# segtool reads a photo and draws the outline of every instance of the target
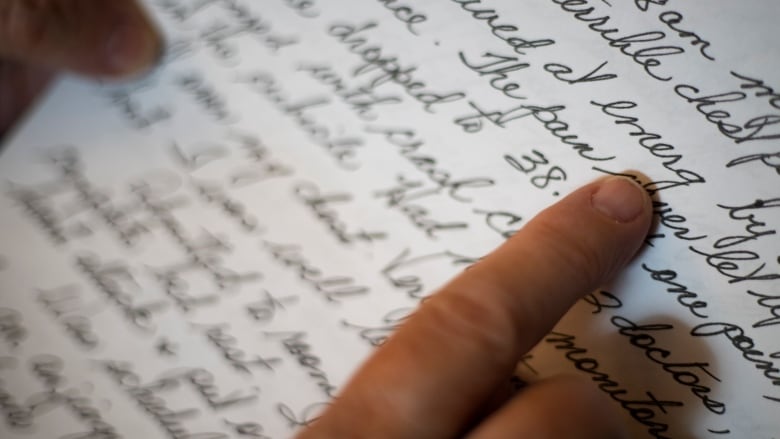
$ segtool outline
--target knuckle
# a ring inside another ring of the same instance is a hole
[[[495,301],[487,297],[479,297],[472,292],[468,293],[450,290],[433,297],[424,306],[427,323],[436,331],[444,334],[443,340],[451,340],[456,347],[470,349],[479,354],[491,355],[497,352],[504,352],[510,349],[515,349],[514,338],[514,329],[508,311],[497,305]]]

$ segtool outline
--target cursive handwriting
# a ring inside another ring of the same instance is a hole
[[[597,360],[587,356],[588,350],[574,344],[577,340],[575,336],[557,332],[552,332],[543,340],[558,350],[563,351],[566,359],[578,370],[591,376],[591,380],[597,384],[600,390],[604,392],[630,414],[632,418],[647,428],[647,432],[653,437],[660,439],[672,439],[667,434],[670,426],[659,419],[668,413],[671,408],[684,406],[682,402],[670,400],[659,400],[653,393],[646,391],[647,399],[643,400],[632,400],[627,397],[628,390],[624,389],[619,382],[615,381],[610,375],[601,370],[601,366]]]
[[[289,268],[295,272],[299,278],[330,302],[339,302],[347,298],[365,295],[372,290],[368,287],[357,284],[353,278],[348,276],[329,276],[320,269],[312,265],[303,254],[303,250],[300,246],[292,244],[281,244],[263,240],[263,249],[270,253],[274,260],[283,266]]]
[[[344,45],[350,52],[360,57],[363,63],[353,70],[353,76],[371,75],[377,72],[369,81],[370,87],[376,89],[379,85],[390,82],[399,85],[409,97],[420,103],[425,111],[433,113],[435,107],[461,100],[466,96],[464,92],[457,91],[445,92],[439,92],[431,90],[426,82],[414,76],[419,67],[405,65],[395,56],[385,54],[385,49],[378,44],[371,45],[365,34],[377,27],[377,23],[370,21],[361,25],[345,23],[338,23],[330,26],[328,34]]]
[[[415,26],[428,20],[427,15],[416,10],[409,4],[405,4],[398,0],[377,0],[380,4],[393,14],[393,17],[403,23],[409,32],[415,35],[420,35]]]
[[[367,231],[363,229],[354,230],[350,232],[335,210],[330,206],[351,201],[351,195],[344,193],[323,193],[314,183],[308,182],[300,182],[293,187],[293,192],[298,200],[302,202],[315,215],[316,219],[325,224],[330,232],[341,242],[345,244],[351,244],[357,242],[361,242],[372,243],[377,240],[386,239],[387,235],[385,232],[377,231]]]

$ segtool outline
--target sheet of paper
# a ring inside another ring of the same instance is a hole
[[[637,438],[774,438],[780,431],[780,238],[780,55],[777,51],[779,3],[770,0],[687,2],[659,0],[431,1],[311,0],[150,0],[147,5],[169,41],[161,67],[130,84],[97,84],[76,78],[64,78],[8,143],[0,157],[0,430],[2,438],[288,438],[333,398],[358,363],[389,335],[427,294],[522,227],[537,212],[585,182],[606,174],[634,174],[654,197],[656,225],[642,253],[622,276],[581,302],[517,369],[519,374],[532,379],[562,372],[582,374],[612,399]]]

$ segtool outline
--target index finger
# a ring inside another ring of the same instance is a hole
[[[510,375],[520,357],[546,334],[575,301],[609,279],[628,262],[641,245],[651,223],[650,199],[645,191],[629,180],[610,176],[581,188],[541,213],[490,255],[458,276],[432,297],[364,364],[334,403],[303,437],[427,437],[450,437],[463,431],[480,407]]]

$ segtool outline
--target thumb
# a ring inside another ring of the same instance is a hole
[[[134,0],[1,0],[0,5],[0,57],[57,68],[64,68],[92,76],[126,76],[141,72],[155,61],[160,50],[160,39],[144,12]]]

